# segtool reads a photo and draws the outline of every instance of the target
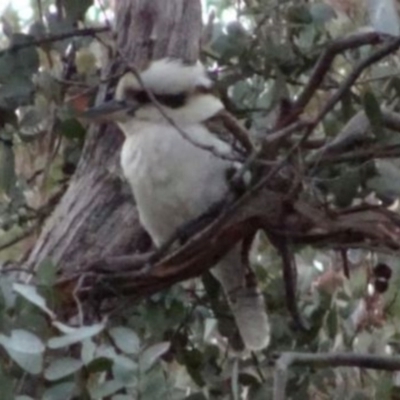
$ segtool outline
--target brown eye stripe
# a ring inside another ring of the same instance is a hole
[[[161,104],[171,108],[177,108],[181,107],[185,104],[187,97],[186,93],[177,93],[179,94],[167,95],[160,95],[154,94],[155,99]],[[141,91],[130,91],[126,94],[128,98],[133,99],[143,105],[151,103],[151,100],[146,92],[143,90]]]

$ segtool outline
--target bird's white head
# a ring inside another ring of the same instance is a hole
[[[133,73],[129,72],[122,76],[118,83],[113,101],[96,107],[93,111],[98,110],[103,119],[115,120],[126,133],[126,126],[133,121],[145,121],[160,124],[168,124],[168,117],[176,123],[182,125],[204,121],[221,110],[223,106],[219,99],[209,93],[212,86],[212,81],[207,75],[205,67],[199,62],[192,65],[188,65],[177,59],[161,59],[151,63],[148,67],[140,73],[139,78]],[[156,105],[149,95],[150,91],[154,97],[157,103]]]
[[[124,98],[124,92],[127,88],[132,91],[143,91],[143,86],[156,95],[171,95],[191,92],[198,88],[210,89],[212,86],[212,81],[207,75],[205,67],[199,62],[192,65],[184,64],[181,60],[165,58],[152,62],[149,67],[140,73],[140,80],[131,72],[126,73],[120,80],[118,84],[115,97],[118,99]]]

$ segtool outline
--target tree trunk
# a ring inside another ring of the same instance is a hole
[[[29,268],[36,268],[44,259],[51,260],[65,273],[70,273],[91,258],[132,253],[145,250],[150,242],[138,223],[138,216],[131,193],[120,172],[119,157],[123,136],[115,125],[104,125],[100,127],[92,126],[89,130],[80,162],[67,190],[50,218],[45,225],[25,264]],[[178,57],[187,62],[194,62],[198,59],[201,34],[201,9],[200,0],[118,0],[116,4],[116,21],[115,26],[117,49],[117,57],[104,69],[102,76],[106,77],[126,68],[126,60],[140,69],[144,67],[149,60],[167,57]],[[96,102],[102,102],[108,90],[104,85],[99,91]]]

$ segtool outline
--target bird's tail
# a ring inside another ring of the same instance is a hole
[[[249,272],[241,263],[240,251],[239,248],[235,248],[222,259],[211,271],[214,276],[220,283],[227,298],[241,336],[246,347],[250,350],[260,350],[268,346],[270,338],[270,327],[263,297],[257,285],[256,279],[249,279]]]

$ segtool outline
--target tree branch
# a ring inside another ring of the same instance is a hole
[[[35,46],[40,46],[44,44],[51,43],[64,40],[73,37],[92,36],[96,35],[96,34],[109,31],[109,27],[100,27],[96,28],[85,28],[59,34],[53,35],[47,35],[40,38],[21,43],[16,44],[9,47],[0,51],[0,57],[7,53],[11,52],[15,52],[28,47]]]
[[[336,40],[329,44],[326,49],[320,56],[309,80],[306,86],[293,105],[293,111],[289,122],[293,121],[297,116],[301,114],[313,96],[315,92],[321,85],[335,57],[342,52],[369,44],[377,44],[383,41],[383,35],[376,32],[367,32],[369,33],[356,34]]]
[[[329,367],[333,368],[342,366],[363,368],[372,369],[376,369],[388,371],[395,371],[400,370],[400,356],[379,356],[363,354],[340,353],[328,354],[315,354],[292,352],[281,353],[275,365],[274,382],[274,389],[273,400],[285,400],[285,395],[288,377],[288,369],[293,366],[305,366],[317,368],[324,368]]]
[[[334,108],[337,103],[343,96],[351,87],[366,68],[399,49],[400,45],[400,38],[390,40],[378,50],[374,52],[370,55],[358,63],[351,72],[342,83],[339,88],[325,105],[315,120],[315,125],[322,121],[326,114],[330,112]]]

